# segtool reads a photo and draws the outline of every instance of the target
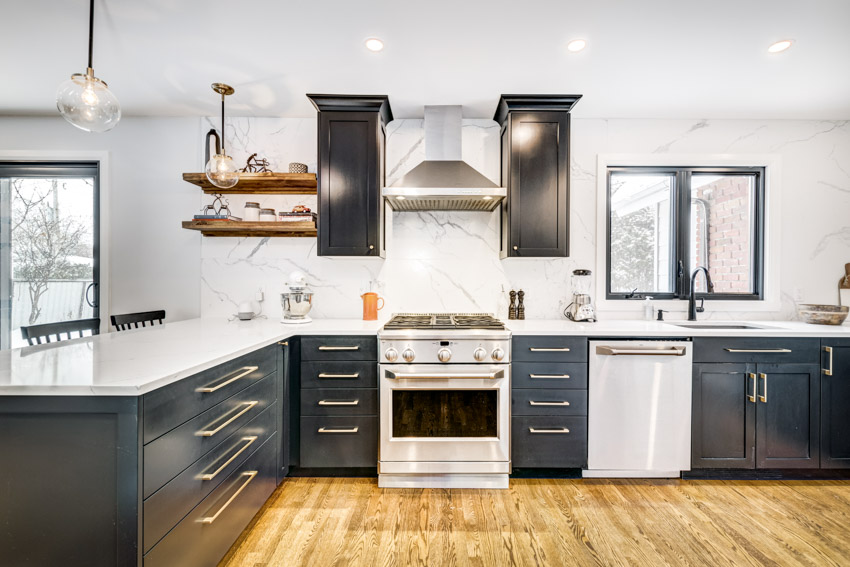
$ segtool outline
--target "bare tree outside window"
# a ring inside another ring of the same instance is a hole
[[[40,179],[16,178],[11,180],[12,196],[12,224],[11,233],[12,279],[19,282],[25,282],[29,297],[29,309],[28,324],[39,322],[43,311],[42,300],[52,282],[66,280],[91,280],[93,276],[92,255],[92,233],[91,224],[75,214],[73,203],[62,207],[62,192],[69,189],[68,185],[84,183],[90,191],[94,181],[90,178],[58,179]],[[70,304],[67,312],[62,314],[62,318],[74,318],[76,309]]]

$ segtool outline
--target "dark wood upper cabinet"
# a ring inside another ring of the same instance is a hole
[[[569,164],[570,110],[582,95],[502,95],[494,118],[501,126],[501,160],[502,184],[508,191],[502,208],[501,241],[500,257],[567,257],[569,253]]]
[[[385,158],[386,124],[392,120],[392,114],[387,96],[333,95],[307,94],[318,113],[318,256],[384,256],[383,207],[381,192],[385,182]]]

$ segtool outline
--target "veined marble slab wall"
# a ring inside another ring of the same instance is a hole
[[[522,288],[526,293],[526,318],[561,318],[570,296],[570,274],[574,268],[591,268],[596,275],[596,166],[599,153],[748,154],[780,154],[783,196],[781,266],[782,310],[769,313],[707,313],[707,318],[792,318],[794,311],[793,297],[797,289],[805,302],[836,302],[836,286],[844,263],[850,261],[850,122],[789,121],[572,120],[570,259],[498,259],[498,212],[387,212],[387,259],[317,258],[315,239],[285,238],[203,239],[202,246],[201,316],[230,316],[240,301],[251,299],[258,288],[265,289],[265,313],[272,318],[280,318],[279,295],[292,271],[304,271],[315,292],[313,314],[319,317],[356,318],[362,316],[360,295],[375,284],[386,299],[385,313],[436,311],[484,311],[507,317],[507,290]],[[289,161],[302,161],[316,171],[316,119],[234,118],[228,121],[228,151],[240,164],[253,152],[269,159],[275,171],[286,171]],[[425,158],[423,120],[399,119],[387,125],[387,180],[389,185]],[[497,183],[499,176],[499,128],[491,120],[465,120],[463,124],[463,159]],[[259,200],[262,205],[285,211],[299,202],[315,207],[315,197],[280,196],[244,198],[228,196],[233,212],[238,215],[245,200]],[[640,316],[635,312],[602,314],[611,317]],[[202,121],[203,132],[218,122]]]

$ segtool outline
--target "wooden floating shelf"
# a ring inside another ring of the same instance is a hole
[[[239,181],[235,186],[229,189],[223,189],[213,186],[209,181],[204,173],[183,173],[183,180],[201,187],[205,193],[210,194],[220,193],[225,194],[289,194],[308,195],[317,193],[317,178],[315,173],[240,173]]]
[[[184,221],[181,227],[185,229],[201,231],[203,236],[216,237],[317,237],[317,232],[315,224],[309,221],[287,222],[258,222],[196,219],[191,221]]]

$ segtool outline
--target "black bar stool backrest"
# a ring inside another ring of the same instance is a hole
[[[91,335],[99,334],[100,318],[91,318],[85,319],[42,324],[21,327],[22,337],[31,345],[47,343],[65,340],[73,338],[84,337],[83,332],[90,331]],[[71,336],[75,332],[78,336]]]
[[[157,320],[161,326],[166,315],[165,310],[157,310],[155,311],[150,311],[111,316],[111,324],[115,327],[117,331],[121,331],[149,326],[153,327]]]

